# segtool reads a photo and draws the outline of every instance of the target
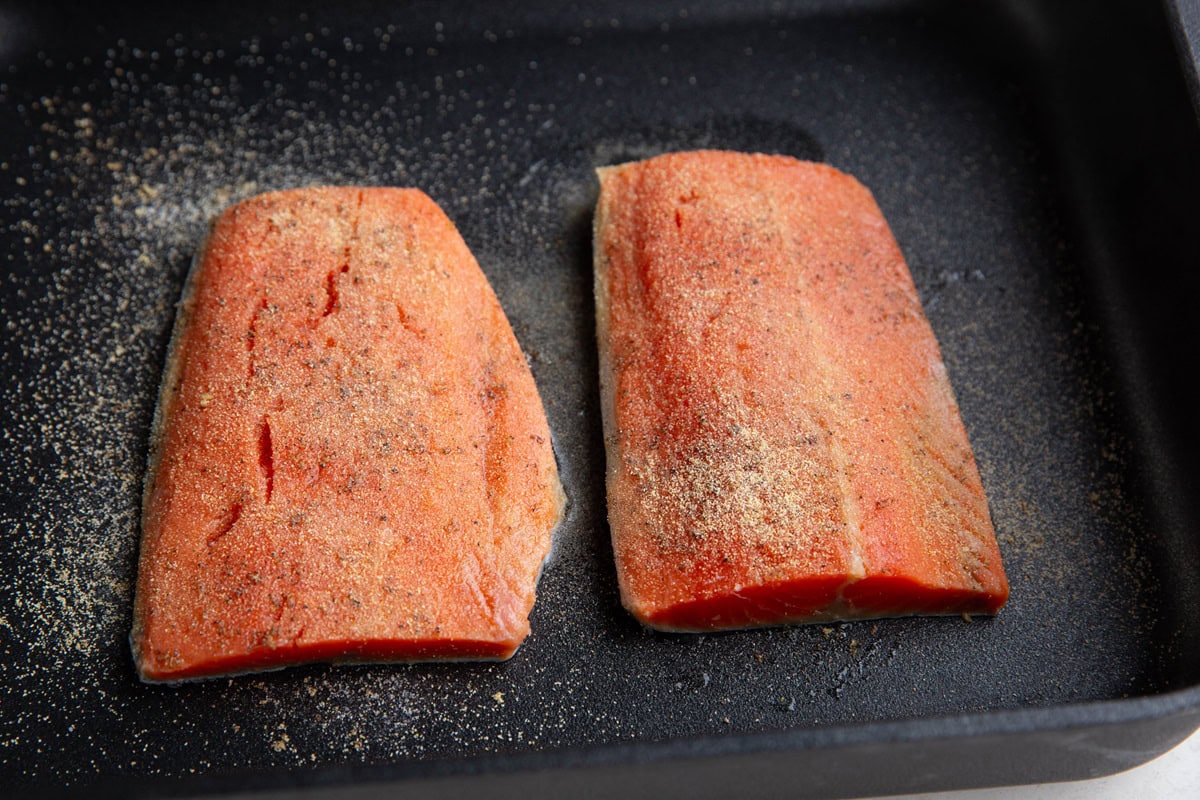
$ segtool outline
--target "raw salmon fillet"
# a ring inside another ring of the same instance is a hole
[[[233,206],[217,219],[184,293],[156,420],[143,511],[143,530],[131,641],[138,670],[146,681],[173,681],[273,668],[315,660],[504,659],[526,638],[537,579],[564,503],[544,412],[530,372],[496,296],[452,223],[430,198],[414,189],[313,188],[262,195]]]
[[[601,189],[595,220],[595,277],[610,526],[623,603],[644,625],[667,630],[697,631],[808,621],[918,614],[995,613],[1009,593],[979,474],[934,336],[899,248],[871,194],[854,179],[828,166],[775,156],[705,151],[673,154],[599,170]]]

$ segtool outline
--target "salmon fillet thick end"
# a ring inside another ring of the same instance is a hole
[[[645,625],[670,630],[710,630],[796,622],[918,614],[996,613],[1007,599],[1008,587],[980,478],[934,336],[899,248],[871,194],[854,179],[828,166],[777,156],[706,151],[672,154],[599,170],[601,189],[595,220],[595,277],[610,526],[623,604]]]
[[[526,639],[537,579],[564,503],[543,408],[526,362],[494,293],[451,221],[428,196],[414,189],[315,188],[260,195],[228,209],[215,223],[191,276],[179,313],[155,423],[143,510],[143,529],[131,640],[138,671],[146,681],[174,681],[281,667],[307,661],[505,659]]]

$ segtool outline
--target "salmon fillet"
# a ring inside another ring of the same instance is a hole
[[[430,198],[414,189],[314,188],[261,195],[231,207],[217,219],[191,277],[179,313],[152,441],[131,642],[137,667],[144,681],[172,681],[275,668],[313,660],[505,659],[525,640],[536,582],[564,503],[543,409],[526,362],[496,297],[454,225]]]
[[[796,622],[918,614],[995,613],[1009,592],[979,475],[934,336],[899,248],[871,194],[856,180],[828,166],[777,156],[705,151],[673,154],[599,170],[601,189],[595,220],[595,279],[610,526],[623,603],[642,624],[666,630],[697,631]]]

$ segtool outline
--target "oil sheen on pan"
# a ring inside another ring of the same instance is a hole
[[[826,165],[777,156],[704,151],[672,154],[599,170],[601,192],[595,219],[595,276],[610,525],[623,603],[642,623],[665,630],[702,631],[797,622],[921,614],[996,613],[1007,599],[1008,588],[980,477],[934,336],[899,248],[871,194],[857,180]]]
[[[417,189],[313,188],[260,195],[229,208],[217,221],[191,275],[179,313],[154,428],[144,502],[142,542],[131,639],[137,668],[146,681],[175,681],[275,668],[310,661],[505,659],[526,639],[537,579],[564,503],[546,420],[531,373],[494,293],[453,224],[432,200]]]

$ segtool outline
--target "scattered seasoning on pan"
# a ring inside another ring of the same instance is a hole
[[[278,31],[225,35],[159,21],[132,32],[63,23],[30,44],[0,37],[0,420],[4,587],[0,600],[0,778],[71,788],[97,779],[372,764],[538,750],[1052,704],[1151,692],[1177,655],[1156,616],[1153,539],[1144,533],[1129,458],[1095,326],[1081,305],[1084,284],[1047,197],[1045,157],[1029,133],[1028,95],[958,63],[959,52],[905,16],[747,20],[729,30],[700,18],[616,29],[598,18],[566,38],[517,20],[480,31],[435,31],[431,19],[391,26],[336,9],[323,24],[285,14]],[[136,682],[127,645],[145,447],[173,310],[193,253],[218,209],[257,192],[320,183],[421,186],[456,220],[505,304],[543,390],[569,486],[588,486],[558,540],[528,659],[499,667],[302,669],[251,679],[157,691]],[[596,166],[699,146],[770,150],[835,163],[877,184],[922,295],[942,294],[931,314],[967,420],[1019,600],[995,626],[894,621],[873,633],[863,624],[703,638],[686,642],[644,634],[619,611],[603,528],[598,419],[593,383],[588,235]],[[291,749],[273,750],[282,723]],[[794,711],[777,711],[780,696],[795,699]],[[962,657],[964,636],[981,657]]]
[[[228,205],[263,191],[328,183],[419,185],[438,195],[451,213],[499,191],[526,170],[530,133],[554,107],[526,108],[504,98],[502,122],[484,125],[472,101],[449,93],[431,102],[434,81],[378,87],[360,80],[351,66],[314,52],[332,44],[331,35],[316,30],[293,38],[268,61],[250,41],[238,52],[220,51],[179,33],[155,51],[121,41],[82,63],[36,65],[62,81],[48,93],[26,96],[15,90],[11,72],[0,84],[0,105],[15,115],[31,145],[17,157],[0,153],[5,283],[2,299],[4,380],[0,385],[5,451],[18,457],[0,464],[0,480],[12,496],[0,511],[8,563],[19,564],[0,614],[0,633],[21,655],[0,665],[6,686],[18,686],[28,709],[58,705],[65,697],[121,715],[126,702],[128,644],[122,631],[129,623],[149,425],[170,329],[184,277],[212,219]],[[300,734],[274,726],[259,760],[296,755],[299,762],[335,751],[394,758],[421,754],[425,714],[412,687],[428,698],[438,689],[436,674],[386,677],[369,697],[349,692],[357,680],[326,680],[320,671],[290,704],[316,710],[320,741],[305,741],[311,753],[299,753]],[[277,81],[298,70],[312,75],[328,90],[308,99],[285,94]],[[506,208],[486,224],[529,237],[526,201]],[[122,769],[153,774],[160,744],[134,730],[127,739],[146,754]],[[520,264],[488,264],[500,268],[500,290],[520,294],[532,273]],[[253,681],[238,690],[235,706],[289,693],[274,683]],[[18,713],[1,741],[24,746],[39,734],[27,714]],[[383,55],[437,64],[437,58],[400,47],[389,52],[393,25],[371,44]],[[478,160],[485,146],[502,167],[482,174],[465,166]],[[467,80],[484,68],[475,61],[436,83]],[[247,745],[250,727],[239,724],[222,748]],[[257,72],[270,87],[247,86],[234,75]],[[480,691],[489,721],[504,708]],[[80,773],[104,770],[103,764],[81,764]],[[517,325],[517,335],[532,336],[529,325]],[[218,63],[230,69],[228,78],[215,74]],[[331,100],[342,112],[326,113]]]

